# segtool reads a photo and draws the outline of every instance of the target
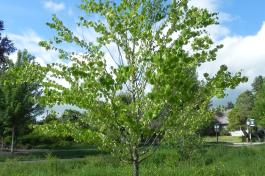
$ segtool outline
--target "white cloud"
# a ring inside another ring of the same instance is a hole
[[[218,9],[220,1],[216,0],[192,0],[189,2],[191,6],[194,6],[202,8],[206,8],[211,11],[216,11]]]
[[[202,75],[202,73],[207,72],[213,75],[218,69],[220,65],[224,64],[228,66],[229,70],[234,73],[238,71],[242,70],[243,75],[247,76],[249,79],[248,83],[242,84],[238,89],[234,90],[232,94],[237,94],[247,89],[251,89],[251,84],[256,76],[261,75],[265,76],[265,71],[264,67],[265,63],[265,52],[264,48],[265,44],[265,21],[259,31],[255,35],[241,36],[228,36],[223,39],[220,43],[224,44],[224,48],[219,51],[216,61],[209,63],[204,64],[199,71],[199,75]],[[235,97],[233,95],[230,99]]]
[[[63,2],[57,3],[51,0],[45,0],[44,2],[44,6],[45,8],[50,10],[54,12],[58,12],[65,9],[65,4]]]
[[[47,63],[58,62],[62,62],[62,60],[59,60],[57,53],[53,51],[47,51],[43,48],[38,45],[39,42],[43,40],[39,35],[32,30],[28,30],[22,34],[19,34],[7,33],[7,36],[15,43],[15,47],[19,50],[22,50],[27,49],[32,55],[36,56],[36,61],[42,65],[43,66],[47,64]],[[68,108],[76,110],[80,110],[79,108],[73,107],[69,105],[65,105],[59,106],[60,105],[56,105],[50,110],[54,110],[58,112],[58,115],[61,115],[65,109],[69,109]],[[60,84],[66,87],[68,86],[68,83],[64,80],[57,80]],[[13,53],[10,57],[13,61],[16,61],[17,57],[17,53]],[[42,116],[38,116],[40,117],[37,117],[37,120],[41,120]],[[46,107],[47,110],[51,108]]]
[[[230,22],[238,19],[238,18],[220,10],[221,5],[226,1],[214,0],[191,0],[189,5],[203,8],[207,8],[211,12],[218,12],[218,15],[220,24],[211,26],[206,29],[210,34],[215,43],[220,43],[224,45],[224,48],[219,51],[217,56],[217,60],[213,62],[204,64],[198,69],[199,74],[199,78],[202,79],[202,75],[206,72],[212,75],[216,73],[219,68],[219,66],[224,64],[228,66],[229,70],[234,73],[242,70],[243,75],[250,77],[248,83],[241,84],[234,90],[226,90],[228,96],[223,99],[214,99],[213,102],[214,105],[223,104],[229,101],[235,101],[236,97],[242,92],[247,89],[251,89],[251,84],[254,78],[260,74],[265,75],[265,71],[262,70],[262,65],[265,64],[265,50],[263,51],[261,47],[264,46],[265,42],[262,41],[262,36],[265,35],[265,24],[261,29],[256,35],[250,36],[231,36],[231,31],[225,26],[225,22]]]
[[[231,32],[230,31],[228,28],[222,25],[211,25],[213,26],[209,26],[207,29],[207,30],[209,33],[212,39],[216,42],[220,41],[221,40],[230,35]]]
[[[223,24],[225,22],[232,21],[236,19],[236,18],[229,14],[221,11],[220,12],[219,8],[221,5],[221,1],[219,0],[191,0],[190,2],[190,6],[194,6],[207,9],[211,12],[218,12],[218,16],[219,20],[218,20],[221,24],[217,25],[213,25],[207,28],[207,32],[208,31],[215,42],[219,41],[224,38],[228,36],[230,34],[230,30],[224,25]]]
[[[217,59],[215,62],[213,62],[214,67],[208,67],[207,64],[204,67],[212,73],[216,70],[219,65],[225,64],[234,72],[242,69],[244,74],[248,76],[252,79],[256,76],[260,74],[265,76],[265,71],[264,67],[265,63],[265,52],[264,48],[265,42],[264,37],[265,39],[265,21],[261,28],[255,35],[243,36],[235,36],[225,37],[220,43],[224,44],[224,48],[219,51]]]
[[[19,50],[22,50],[27,49],[32,55],[36,56],[36,61],[42,65],[49,63],[58,59],[56,52],[52,51],[47,51],[43,48],[38,45],[39,42],[43,40],[41,37],[32,30],[28,30],[22,34],[17,34],[9,33],[7,34],[11,40],[15,43],[15,47]],[[15,61],[16,59],[16,53],[10,56],[11,59]]]

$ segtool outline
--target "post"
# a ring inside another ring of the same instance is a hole
[[[214,126],[214,129],[216,133],[216,143],[220,142],[219,141],[218,138],[218,134],[220,130],[220,126],[217,122]]]
[[[251,145],[252,143],[252,134],[251,133],[252,131],[250,126],[250,133],[249,131],[250,139]]]
[[[248,118],[246,122],[248,135],[248,141],[246,142],[250,142],[250,137],[251,139],[250,134],[250,129],[249,131],[250,123],[250,119]]]
[[[252,133],[252,128],[250,127],[254,127],[256,124],[255,123],[255,119],[252,119],[248,118],[246,122],[247,128],[248,130],[249,128],[248,133],[249,139],[252,144],[252,136],[251,131]]]
[[[249,139],[250,138],[248,124],[247,126],[247,132],[248,136],[246,140],[248,141],[246,142],[250,142]]]
[[[218,137],[218,132],[216,132],[216,134],[217,144],[219,142]]]

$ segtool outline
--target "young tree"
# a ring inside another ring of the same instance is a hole
[[[12,53],[16,50],[13,43],[7,38],[9,37],[2,37],[1,31],[5,30],[4,29],[4,22],[0,20],[0,71],[5,68],[6,63],[8,60],[6,56]]]
[[[40,87],[40,83],[37,79],[31,80],[33,78],[32,73],[27,69],[33,65],[34,57],[25,50],[23,52],[19,51],[17,55],[17,59],[16,63],[11,66],[5,71],[1,77],[0,81],[1,101],[0,112],[4,126],[7,130],[11,130],[12,137],[11,144],[11,152],[13,152],[14,146],[14,141],[19,131],[21,132],[27,128],[28,124],[34,122],[36,116],[42,113],[43,108],[39,105],[37,100],[40,96],[42,92]],[[26,81],[25,77],[27,77],[31,81]]]
[[[227,67],[223,65],[213,78],[205,73],[205,81],[198,81],[196,72],[198,67],[205,62],[215,60],[217,51],[222,45],[214,45],[205,29],[209,26],[217,24],[217,17],[215,13],[210,13],[205,9],[201,9],[194,7],[189,7],[187,0],[183,0],[168,2],[164,0],[122,0],[118,3],[111,1],[105,1],[83,0],[80,9],[86,12],[87,17],[81,17],[77,25],[86,28],[90,28],[97,32],[97,42],[92,43],[81,37],[77,36],[60,21],[57,17],[53,16],[53,22],[47,24],[58,32],[53,40],[39,43],[47,49],[53,49],[59,52],[60,58],[68,60],[67,64],[55,63],[47,66],[46,70],[50,75],[45,82],[45,102],[51,105],[57,103],[74,105],[86,111],[87,115],[82,118],[81,123],[66,123],[62,125],[56,123],[36,128],[44,133],[48,134],[72,136],[75,140],[84,141],[95,140],[101,148],[105,148],[133,165],[133,176],[138,176],[140,163],[153,153],[157,145],[175,135],[187,131],[191,133],[199,128],[213,113],[207,109],[213,96],[223,97],[225,88],[235,88],[240,82],[245,80],[239,72],[234,75],[227,71]],[[76,52],[68,52],[59,47],[65,42],[75,45]],[[105,52],[105,50],[116,64],[116,66],[109,67],[109,60]],[[54,78],[68,82],[65,86]],[[115,46],[117,52],[111,52]],[[83,128],[86,123],[87,129]]]

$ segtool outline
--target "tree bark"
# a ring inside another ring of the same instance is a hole
[[[140,175],[139,170],[139,161],[133,161],[133,176],[139,176]]]
[[[138,151],[136,148],[133,153],[133,176],[139,176],[140,175],[139,168],[140,163],[139,160],[139,156]]]
[[[14,151],[14,145],[15,131],[15,127],[13,127],[12,130],[12,135],[11,148],[10,149],[12,150],[10,150],[12,154]]]
[[[4,147],[4,137],[2,135],[1,140],[1,151],[3,151]]]

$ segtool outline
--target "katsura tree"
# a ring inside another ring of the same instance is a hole
[[[54,15],[48,26],[56,31],[57,35],[51,41],[43,41],[39,44],[49,50],[57,50],[63,62],[50,64],[44,69],[48,76],[43,84],[45,88],[43,101],[49,105],[58,104],[73,105],[85,111],[86,115],[75,122],[61,123],[57,122],[35,128],[43,133],[56,135],[71,136],[77,141],[95,141],[100,148],[108,150],[123,160],[133,164],[133,176],[138,176],[140,163],[150,156],[159,146],[162,142],[170,140],[170,138],[185,132],[192,133],[197,130],[207,119],[212,117],[212,111],[208,108],[213,96],[224,97],[226,88],[234,88],[241,82],[246,80],[239,72],[234,74],[230,73],[225,65],[221,66],[215,75],[204,74],[204,80],[197,80],[197,69],[201,64],[215,60],[218,51],[223,45],[215,45],[207,32],[207,26],[217,25],[217,14],[195,7],[190,7],[187,0],[177,0],[170,2],[163,0],[122,0],[118,2],[108,1],[83,0],[79,8],[87,14],[80,17],[76,25],[84,30],[94,31],[90,36],[84,31],[81,36],[66,27],[61,20]],[[92,42],[88,39],[96,37],[96,41]],[[117,65],[111,66],[111,62]]]
[[[11,132],[11,152],[13,152],[14,146],[14,141],[17,136],[19,132],[25,131],[29,124],[34,122],[36,117],[42,113],[43,107],[38,102],[39,97],[41,96],[42,90],[40,86],[42,76],[38,75],[37,71],[39,66],[34,61],[34,57],[25,50],[23,51],[19,51],[17,55],[17,61],[13,64],[9,66],[7,70],[1,75],[0,82],[0,91],[1,103],[0,108],[1,120],[3,123],[3,130]]]

